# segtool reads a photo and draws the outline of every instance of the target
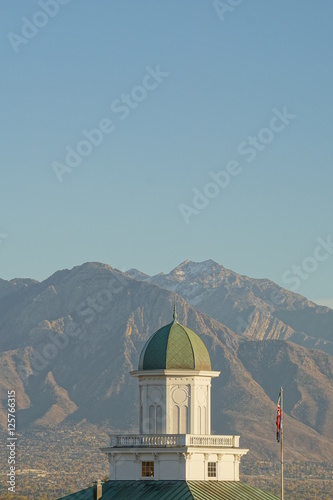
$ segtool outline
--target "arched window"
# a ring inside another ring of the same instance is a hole
[[[156,423],[155,412],[155,408],[152,404],[149,408],[149,432],[150,434],[154,434],[155,433]]]
[[[176,434],[180,433],[179,432],[179,408],[178,406],[174,406],[172,412],[172,426],[171,433]]]
[[[187,406],[183,405],[180,409],[180,413],[179,432],[181,434],[186,434],[187,432],[187,422],[188,410]]]
[[[162,407],[158,405],[156,408],[156,434],[161,434],[162,432]]]
[[[140,408],[140,416],[139,421],[140,429],[139,431],[141,435],[143,431],[143,421],[142,423],[143,417],[143,406],[141,403]]]

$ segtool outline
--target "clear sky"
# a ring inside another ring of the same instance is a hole
[[[329,0],[243,0],[226,0],[216,7],[211,0],[98,0],[2,0],[0,4],[1,54],[1,99],[0,278],[27,277],[43,280],[58,269],[69,268],[87,261],[101,261],[123,270],[134,267],[150,274],[167,272],[186,259],[199,261],[211,258],[237,272],[258,278],[266,277],[311,299],[333,301],[332,90],[333,2]]]

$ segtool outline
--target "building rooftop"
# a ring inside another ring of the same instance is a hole
[[[219,500],[278,500],[279,497],[261,490],[241,482],[227,481],[161,481],[148,480],[144,481],[109,481],[103,484],[101,500],[129,500]],[[65,497],[59,500],[86,500],[94,498],[93,488],[86,489]]]

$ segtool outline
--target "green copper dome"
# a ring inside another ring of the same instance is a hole
[[[143,370],[172,369],[202,370],[211,371],[211,363],[209,354],[207,349],[200,337],[190,329],[182,325],[177,321],[176,312],[174,312],[174,321],[171,323],[160,328],[147,342],[141,352],[138,369]]]

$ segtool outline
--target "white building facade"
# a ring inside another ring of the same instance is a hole
[[[188,328],[180,324],[174,311],[173,322],[161,328],[148,340],[141,353],[138,370],[130,373],[139,380],[140,413],[139,418],[139,434],[110,435],[110,446],[101,449],[107,454],[110,466],[109,470],[110,480],[175,480],[239,481],[239,469],[240,459],[248,450],[239,448],[239,436],[211,435],[211,378],[219,376],[220,372],[212,371],[209,354],[200,337]]]

